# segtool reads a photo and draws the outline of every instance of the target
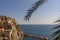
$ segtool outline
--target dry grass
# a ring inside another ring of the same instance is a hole
[[[0,40],[3,40],[3,37],[0,37]]]

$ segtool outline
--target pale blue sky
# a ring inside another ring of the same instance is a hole
[[[57,20],[60,14],[60,0],[56,1],[58,0],[49,0],[47,1],[41,6],[33,13],[31,18],[29,22],[24,21],[24,16],[28,13],[26,13],[29,8],[37,1],[39,0],[0,0],[0,15],[4,15],[9,16],[15,18],[19,25],[20,24],[51,24],[56,20]]]

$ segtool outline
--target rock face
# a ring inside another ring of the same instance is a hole
[[[0,16],[0,37],[1,39],[0,40],[2,39],[3,40],[23,40],[24,37],[28,37],[37,39],[42,40],[50,40],[48,38],[40,36],[35,36],[28,34],[23,33],[23,32],[20,28],[16,22],[14,18],[9,17],[5,16]]]
[[[23,38],[23,31],[22,30],[18,31],[14,25],[12,28],[11,39],[12,40],[22,40]]]
[[[0,16],[0,37],[3,37],[3,40],[22,40],[24,36],[24,33],[23,32],[19,27],[14,18],[4,16]]]

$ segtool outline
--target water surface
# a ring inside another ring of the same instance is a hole
[[[23,31],[25,33],[34,35],[41,36],[45,36],[50,38],[48,39],[51,39],[51,35],[53,31],[54,33],[54,30],[50,30],[54,27],[56,26],[54,25],[20,25],[20,27]],[[36,40],[38,39],[30,38],[24,38],[24,40]]]

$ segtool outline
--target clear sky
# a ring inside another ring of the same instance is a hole
[[[41,6],[33,13],[31,18],[29,22],[24,21],[24,16],[28,13],[26,13],[29,8],[37,1],[39,0],[0,0],[0,15],[4,15],[9,16],[15,18],[19,25],[20,24],[51,24],[56,20],[57,20],[60,14],[60,0],[56,1],[58,0],[49,0],[47,1]]]

